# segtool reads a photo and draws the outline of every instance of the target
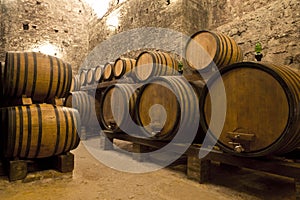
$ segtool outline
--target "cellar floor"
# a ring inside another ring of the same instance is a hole
[[[175,166],[143,174],[135,174],[117,171],[102,164],[92,156],[89,153],[82,142],[77,149],[72,152],[75,154],[75,168],[73,173],[63,174],[51,170],[29,174],[27,179],[24,181],[9,182],[6,177],[0,177],[0,199],[4,200],[8,199],[33,200],[37,199],[50,200],[72,199],[77,200],[91,200],[95,199],[106,200],[114,200],[141,199],[145,200],[158,199],[168,200],[195,199],[214,200],[218,199],[222,200],[241,199],[295,199],[293,179],[285,178],[243,169],[225,169],[218,166],[213,166],[212,173],[212,178],[209,183],[201,184],[187,179],[185,174],[186,166],[182,165]],[[122,155],[127,157],[131,159],[129,155]]]

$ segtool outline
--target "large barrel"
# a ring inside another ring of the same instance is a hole
[[[113,76],[114,76],[113,69],[114,64],[113,63],[109,63],[109,62],[104,65],[103,73],[102,78],[103,76],[103,81],[108,81],[112,80]]]
[[[80,76],[78,75],[74,75],[72,78],[71,86],[70,88],[70,92],[77,91],[79,91],[81,86],[80,80]]]
[[[136,61],[135,59],[125,58],[119,58],[115,61],[114,66],[114,75],[116,79],[118,79],[122,77],[122,76],[126,74],[126,76],[132,76],[132,71],[135,66]]]
[[[164,77],[157,77],[150,80],[147,84],[142,87],[137,100],[136,108],[138,124],[142,127],[146,135],[150,138],[160,140],[171,140],[177,133],[180,127],[184,130],[190,129],[186,133],[186,137],[189,137],[188,133],[194,131],[195,135],[199,130],[199,120],[197,123],[197,118],[199,119],[199,92],[194,90],[193,86],[183,78],[178,76],[166,76]],[[199,132],[198,139],[203,138],[203,134]]]
[[[280,154],[288,152],[300,146],[300,74],[288,67],[284,66],[267,63],[244,62],[231,65],[220,70],[221,76],[214,75],[208,82],[209,93],[207,87],[204,91],[201,103],[203,121],[201,123],[206,132],[209,129],[208,134],[214,139],[223,150],[236,155],[251,157],[264,156],[274,154]],[[211,120],[212,115],[211,110],[224,110],[221,102],[225,101],[227,106],[225,113],[226,114],[224,126],[220,133],[216,132],[215,120]],[[220,97],[219,92],[225,86],[226,97]],[[217,96],[212,99],[208,96]]]
[[[80,115],[81,121],[83,126],[95,126],[99,125],[98,120],[98,116],[100,111],[99,107],[99,103],[100,99],[94,97],[88,94],[87,92],[83,91],[77,91],[75,92],[69,93],[69,94],[66,98],[65,102],[65,106],[68,107],[77,109]]]
[[[86,81],[88,85],[90,85],[94,83],[94,78],[95,68],[90,68],[89,70],[88,68],[87,74]]]
[[[211,68],[211,67],[215,65],[219,68],[238,62],[243,61],[243,54],[241,49],[233,39],[225,34],[208,31],[200,31],[195,33],[187,43],[185,49],[185,58],[188,65],[192,68],[196,70],[207,70]]]
[[[100,105],[100,111],[101,109],[100,118],[101,122],[103,125],[104,129],[109,130],[116,132],[120,131],[120,127],[126,127],[131,128],[127,126],[129,126],[131,121],[135,121],[135,115],[134,117],[135,109],[135,105],[137,96],[137,92],[134,86],[130,84],[115,84],[117,85],[112,85],[107,88],[103,94]]]
[[[5,158],[43,158],[61,154],[76,148],[79,143],[79,137],[77,131],[80,126],[80,118],[77,110],[69,108],[51,105],[52,104],[32,104],[34,105],[26,106],[8,107],[0,109],[1,134],[0,137],[2,153]]]
[[[136,77],[139,81],[145,81],[155,76],[170,76],[177,75],[178,73],[178,62],[174,57],[167,53],[156,51],[146,51],[141,53],[138,57],[136,62],[136,66],[134,69],[134,73]]]
[[[94,80],[97,84],[98,83],[102,80],[103,66],[100,65],[95,68],[94,76]]]
[[[85,86],[87,82],[87,70],[83,69],[83,71],[82,69],[79,75],[80,77],[80,82],[81,86]]]
[[[41,53],[31,52],[7,52],[4,71],[2,80],[3,88],[3,95],[10,98],[19,98],[25,95],[32,98],[33,101],[40,102],[45,102],[54,98],[55,97],[61,98],[65,97],[68,93],[70,89],[72,77],[72,70],[71,65],[64,62],[58,58],[47,55]]]

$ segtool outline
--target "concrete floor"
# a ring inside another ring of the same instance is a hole
[[[236,169],[232,170],[224,169],[219,166],[213,166],[212,173],[212,179],[209,183],[201,184],[187,179],[185,174],[186,166],[182,165],[170,167],[153,172],[142,174],[135,174],[117,171],[102,164],[92,156],[88,152],[82,142],[77,149],[72,152],[75,154],[75,168],[73,173],[63,174],[51,170],[47,171],[29,174],[28,183],[24,183],[20,181],[9,183],[6,177],[0,177],[0,200],[12,199],[33,200],[37,199],[52,200],[70,199],[81,200],[97,199],[106,200],[148,199],[181,200],[199,199],[210,200],[253,199],[295,199],[293,179],[290,179],[246,170]],[[132,159],[129,155],[122,155],[128,159]],[[31,181],[30,177],[33,179],[42,179],[40,180]]]

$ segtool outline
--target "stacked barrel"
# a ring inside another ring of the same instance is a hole
[[[243,62],[243,52],[234,39],[224,34],[204,30],[193,34],[185,46],[184,57],[181,62],[175,54],[159,51],[144,51],[137,56],[135,61],[128,58],[119,58],[114,62],[108,62],[104,65],[100,83],[101,97],[97,116],[102,127],[117,134],[121,132],[129,133],[133,137],[142,138],[153,141],[169,141],[175,138],[177,133],[183,130],[188,138],[192,132],[197,133],[193,142],[202,144],[204,137],[209,138],[210,144],[216,144],[223,150],[234,155],[256,157],[289,152],[300,146],[300,129],[299,125],[300,113],[299,109],[300,89],[300,73],[288,67],[274,64],[259,62]],[[198,76],[189,79],[189,71]],[[183,63],[183,74],[179,73],[181,63]],[[116,81],[125,77],[132,81]],[[186,140],[182,138],[182,143]]]
[[[56,98],[64,98],[69,92],[72,79],[72,69],[70,65],[55,57],[34,52],[7,52],[4,66],[0,72],[1,82],[1,86],[0,90],[1,96],[1,109],[0,107],[1,129],[0,142],[1,156],[9,159],[18,158],[26,159],[39,158],[44,158],[62,154],[76,148],[79,143],[79,136],[77,131],[80,126],[80,120],[78,111],[74,109],[56,105],[50,104]],[[23,101],[25,97],[31,100],[29,102]]]

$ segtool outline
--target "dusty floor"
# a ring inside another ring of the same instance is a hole
[[[212,179],[209,183],[201,184],[186,178],[184,165],[159,170],[154,172],[143,174],[133,174],[117,171],[102,164],[89,154],[84,145],[80,144],[78,148],[72,152],[75,154],[75,168],[73,175],[69,174],[62,175],[51,170],[46,172],[56,178],[42,178],[41,180],[25,183],[20,181],[9,183],[6,177],[0,177],[0,200],[11,199],[29,200],[44,199],[87,200],[91,199],[112,200],[141,199],[145,200],[158,199],[172,200],[181,199],[187,200],[194,199],[214,200],[218,199],[222,200],[233,199],[295,199],[293,180],[276,176],[272,176],[247,170],[229,170],[224,169],[219,166],[214,166],[212,170]],[[43,177],[43,172],[38,175]],[[132,159],[129,155],[127,159]]]

